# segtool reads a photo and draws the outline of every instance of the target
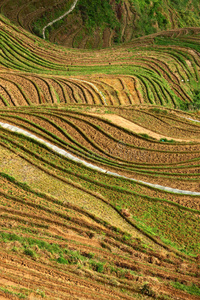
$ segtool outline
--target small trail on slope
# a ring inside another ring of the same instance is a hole
[[[76,6],[76,5],[78,1],[79,0],[75,0],[72,5],[70,9],[62,15],[56,19],[54,19],[54,20],[50,22],[45,26],[44,27],[42,31],[43,37],[44,40],[45,38],[45,31],[47,27],[51,26],[58,21],[62,19],[73,11]]]

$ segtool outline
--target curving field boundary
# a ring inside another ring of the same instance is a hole
[[[72,80],[74,80],[78,81],[83,82],[93,87],[98,94],[100,94],[102,101],[103,99],[103,104],[106,105],[108,105],[105,97],[101,91],[96,87],[97,86],[92,83],[84,80],[83,80],[75,78],[72,78]],[[70,77],[69,79],[71,79]]]
[[[0,122],[0,127],[2,127],[13,132],[16,132],[22,134],[31,138],[43,144],[44,144],[55,152],[59,153],[61,155],[66,157],[71,160],[75,162],[80,163],[87,167],[97,171],[103,173],[113,176],[123,178],[152,187],[158,189],[163,190],[167,192],[170,192],[180,194],[191,195],[200,196],[200,192],[195,192],[184,190],[176,189],[156,184],[154,184],[140,180],[135,180],[137,179],[127,177],[114,172],[109,171],[105,169],[99,167],[75,156],[64,150],[46,141],[27,131],[19,128],[19,127],[11,125],[7,123]]]
[[[62,19],[74,10],[74,8],[75,8],[78,1],[79,0],[75,0],[72,5],[70,9],[62,15],[56,19],[50,22],[44,27],[42,31],[43,37],[44,40],[45,38],[45,31],[47,27],[51,26],[58,21]]]

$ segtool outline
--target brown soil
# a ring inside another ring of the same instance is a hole
[[[117,115],[109,114],[93,114],[91,115],[98,116],[110,121],[114,124],[122,127],[132,131],[136,133],[143,134],[147,134],[151,137],[155,138],[159,140],[162,138],[166,138],[169,140],[173,138],[169,136],[164,136],[162,135],[147,129],[134,123],[124,118]],[[200,139],[183,139],[175,138],[176,141],[188,142],[195,141],[200,142]]]

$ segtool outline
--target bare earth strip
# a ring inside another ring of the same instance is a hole
[[[110,121],[114,124],[122,127],[129,130],[133,131],[134,133],[141,134],[148,134],[150,137],[155,138],[160,140],[161,138],[172,139],[172,137],[161,135],[153,131],[147,129],[128,120],[120,116],[113,114],[95,114],[93,113],[92,115],[101,117]],[[173,138],[173,140],[183,142],[200,141],[200,139],[185,139]],[[190,120],[192,120],[191,118]],[[91,116],[91,113],[90,114]]]

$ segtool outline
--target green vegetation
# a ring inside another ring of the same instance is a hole
[[[27,296],[21,293],[18,293],[3,287],[0,287],[1,292],[2,291],[6,294],[16,297],[20,299],[26,299],[27,297]]]
[[[104,270],[104,264],[100,262],[98,262],[92,261],[91,264],[94,270],[100,273],[102,273]]]
[[[158,36],[159,37],[155,37],[154,41],[156,45],[160,45],[171,46],[171,47],[173,46],[188,47],[195,50],[200,51],[200,45],[197,43],[193,42],[189,40],[187,41],[186,39],[182,39],[166,37]]]
[[[171,282],[171,285],[176,288],[180,290],[182,290],[192,295],[195,295],[200,296],[200,288],[194,284],[187,286],[189,285],[182,284],[178,282]]]
[[[162,138],[161,137],[160,142],[164,142],[173,143],[175,142],[173,139],[169,140],[166,138]]]
[[[193,102],[191,103],[184,103],[186,102],[180,103],[180,109],[184,110],[185,111],[192,111],[196,110],[196,111],[200,110],[200,91],[199,89],[195,89],[193,92]]]
[[[53,7],[54,8],[49,11],[46,11],[42,16],[33,22],[32,27],[33,27],[33,31],[34,33],[42,38],[43,38],[42,29],[50,22],[58,18],[64,14],[65,12],[69,10],[73,2],[74,1],[70,0],[62,4],[60,9],[57,9]],[[53,24],[51,27],[48,27],[46,32],[45,33],[48,40],[49,36],[50,31],[54,30],[60,27],[64,22],[64,20],[62,19]]]
[[[172,28],[195,27],[200,26],[198,10],[200,9],[198,0],[186,0],[176,1],[170,0],[166,1],[162,0],[128,0],[124,1],[120,0],[116,0],[112,2],[105,0],[96,0],[92,2],[87,0],[79,0],[75,9],[69,16],[57,22],[47,29],[46,36],[56,44],[66,44],[73,47],[89,48],[100,48],[104,45],[109,46],[109,39],[111,39],[111,43],[114,44],[124,41],[128,42],[137,37],[154,33]],[[72,0],[68,1],[61,1],[58,3],[55,1],[42,1],[36,0],[35,2],[22,0],[16,4],[13,0],[9,0],[7,4],[0,4],[1,12],[15,21],[21,26],[41,37],[42,37],[42,28],[50,22],[62,15],[69,9],[73,2]],[[28,13],[30,16],[30,20],[25,20]],[[17,12],[17,17],[14,19],[15,9]],[[83,24],[80,32],[79,24]],[[104,37],[104,29],[107,33]],[[60,35],[54,35],[60,31]],[[69,35],[68,41],[65,35]]]
[[[92,1],[86,0],[80,0],[77,6],[76,11],[80,11],[84,23],[86,27],[89,32],[90,33],[94,32],[97,27],[99,27],[103,29],[108,26],[109,28],[114,29],[119,31],[120,27],[120,24],[115,14],[109,1],[105,0],[97,0],[90,2]]]
[[[161,0],[157,0],[151,1],[147,0],[139,1],[131,0],[131,2],[138,16],[139,16],[138,21],[136,24],[136,28],[137,32],[141,35],[146,35],[154,33],[157,31],[157,27],[162,30],[166,30],[168,26],[167,26],[169,21],[168,20],[165,15],[163,9],[163,1]]]

